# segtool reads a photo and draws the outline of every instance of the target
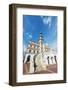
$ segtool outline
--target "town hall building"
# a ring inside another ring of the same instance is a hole
[[[42,34],[40,31],[39,37],[37,42],[35,42],[32,40],[29,41],[25,54],[24,62],[23,66],[25,66],[22,68],[27,68],[26,72],[24,69],[24,72],[29,73],[40,72],[38,71],[46,70],[48,65],[58,64],[57,63],[57,54],[56,50],[50,47],[49,46],[47,43],[44,43],[44,39]]]

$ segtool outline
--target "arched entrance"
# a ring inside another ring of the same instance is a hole
[[[28,54],[25,58],[25,60],[23,64],[23,73],[25,74],[29,73],[30,67],[30,60],[31,56],[29,55]]]
[[[34,63],[34,72],[35,72],[37,67],[36,63],[35,59],[36,60],[37,55],[34,55],[33,59]]]
[[[30,62],[30,55],[28,55],[27,58],[26,63]]]

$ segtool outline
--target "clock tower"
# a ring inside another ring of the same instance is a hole
[[[41,31],[40,33],[38,43],[39,47],[38,45],[39,53],[43,52],[43,37]]]

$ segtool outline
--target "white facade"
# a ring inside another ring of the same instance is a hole
[[[30,61],[29,59],[30,67],[29,73],[33,73],[34,71],[34,64],[35,62],[37,66],[36,70],[39,71],[42,69],[43,71],[45,69],[46,71],[46,66],[54,64],[58,63],[57,62],[57,55],[55,50],[50,48],[49,47],[47,43],[44,45],[43,40],[42,34],[40,32],[40,36],[38,42],[39,43],[36,43],[32,41],[30,42],[27,48],[26,54],[25,57],[24,63],[28,62],[27,61],[28,56],[30,55]],[[34,57],[36,54],[35,61],[34,63]]]

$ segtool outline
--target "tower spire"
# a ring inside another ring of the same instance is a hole
[[[43,50],[43,37],[41,31],[40,33],[38,42],[39,46],[39,52],[41,53]]]

